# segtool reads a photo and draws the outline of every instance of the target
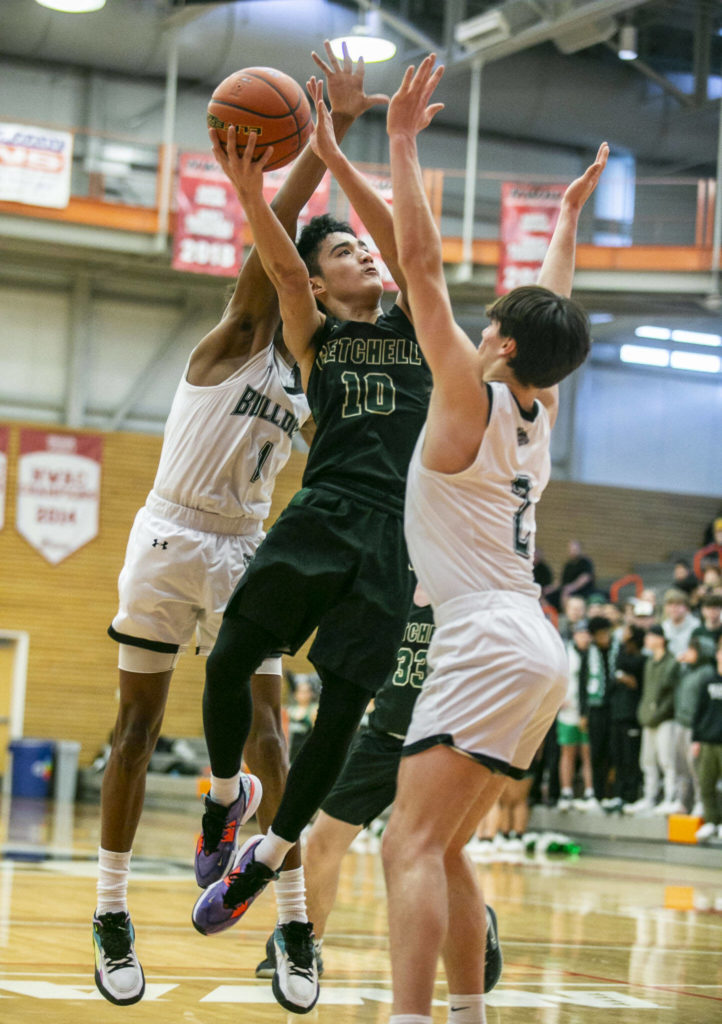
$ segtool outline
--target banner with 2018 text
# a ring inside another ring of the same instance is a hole
[[[180,155],[179,162],[177,192],[177,210],[173,246],[172,265],[174,269],[217,276],[236,277],[241,267],[243,251],[241,232],[243,221],[242,209],[232,185],[211,154],[186,152]]]
[[[15,123],[0,123],[0,200],[53,208],[67,208],[70,199],[73,137],[70,133]]]
[[[504,182],[501,187],[501,216],[500,233],[501,247],[496,284],[496,294],[501,295],[519,286],[535,284],[558,218],[561,201],[566,185],[547,185]]]
[[[18,462],[16,529],[50,564],[57,564],[95,538],[98,534],[102,456],[102,437],[98,435],[78,435],[31,429],[21,429]]]

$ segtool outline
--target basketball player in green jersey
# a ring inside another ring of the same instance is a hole
[[[308,83],[317,106],[318,125],[310,143],[332,171],[371,234],[401,293],[388,314],[381,309],[382,280],[364,243],[345,225],[324,216],[303,231],[296,250],[262,196],[262,173],[270,151],[254,163],[252,139],[240,158],[230,136],[227,156],[214,137],[214,154],[234,185],[252,229],[259,256],[278,293],[286,345],[297,360],[317,427],[301,488],[269,533],[228,605],[215,649],[207,662],[204,725],[213,776],[231,777],[238,771],[253,710],[248,678],[267,651],[295,651],[318,626],[310,657],[323,683],[315,727],[290,771],[281,805],[267,834],[246,842],[228,876],[206,889],[193,910],[194,926],[205,934],[226,929],[240,917],[282,865],[286,855],[333,785],[371,694],[383,683],[394,664],[407,619],[412,593],[402,521],[405,480],[410,455],[427,411],[431,375],[419,352],[398,268],[390,207],[349,163],[334,142],[320,83]]]

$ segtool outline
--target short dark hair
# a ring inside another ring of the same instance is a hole
[[[540,388],[551,387],[563,379],[584,362],[589,352],[591,343],[589,321],[586,314],[576,302],[539,286],[521,286],[503,295],[487,308],[487,315],[499,325],[500,335],[516,340],[516,354],[507,361],[520,385]]]
[[[589,631],[592,635],[603,630],[607,630],[611,629],[611,623],[606,617],[600,616],[594,616],[589,619],[588,627]]]
[[[631,623],[627,628],[629,633],[628,641],[639,651],[643,650],[644,644],[645,630],[641,627]]]
[[[322,242],[328,235],[337,232],[347,233],[356,237],[356,233],[348,222],[337,220],[329,214],[323,214],[312,218],[310,222],[302,229],[296,244],[297,250],[307,268],[310,276],[320,274],[320,266],[318,262],[318,256]]]

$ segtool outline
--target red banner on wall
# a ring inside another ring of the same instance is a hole
[[[52,564],[57,564],[96,537],[98,532],[102,451],[101,435],[74,435],[27,429],[20,430],[20,447],[18,465],[16,528],[21,535]]]
[[[179,160],[177,195],[177,212],[174,236],[172,263],[174,269],[211,275],[235,277],[241,268],[243,250],[241,231],[243,216],[242,209],[232,185],[212,156],[201,153],[181,153]]]
[[[501,222],[500,231],[501,247],[495,292],[500,295],[520,286],[535,284],[558,217],[561,198],[565,190],[566,185],[538,185],[504,182],[501,188]]]
[[[7,468],[9,441],[9,428],[4,426],[0,426],[0,529],[4,528],[5,520],[6,489],[7,487]]]
[[[314,217],[328,212],[330,193],[330,173],[326,172],[319,185],[298,216],[297,228],[298,232]],[[264,172],[263,179],[263,195],[269,205],[285,181],[292,165],[288,164],[284,167]]]
[[[384,290],[391,291],[398,291],[398,286],[394,281],[387,267],[381,258],[380,253],[372,237],[367,231],[360,218],[354,209],[350,207],[348,220],[358,237],[364,241],[373,257],[382,279]],[[363,175],[375,190],[379,193],[390,207],[392,204],[392,197],[391,180],[389,176],[364,173]]]

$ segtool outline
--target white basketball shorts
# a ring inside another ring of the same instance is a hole
[[[119,608],[109,630],[111,637],[120,643],[166,653],[184,652],[194,641],[198,654],[208,654],[216,640],[226,603],[265,535],[259,522],[245,520],[253,530],[242,535],[212,532],[196,526],[216,523],[219,517],[150,499],[149,503],[138,511],[129,537],[124,564],[118,580]],[[168,515],[159,515],[157,509],[167,511]]]
[[[427,657],[431,669],[415,706],[403,751],[405,757],[438,744],[447,744],[494,770],[518,778],[524,775],[550,727],[567,691],[568,662],[561,638],[543,614],[537,599],[511,592],[493,591],[453,598],[434,610],[436,628]]]

